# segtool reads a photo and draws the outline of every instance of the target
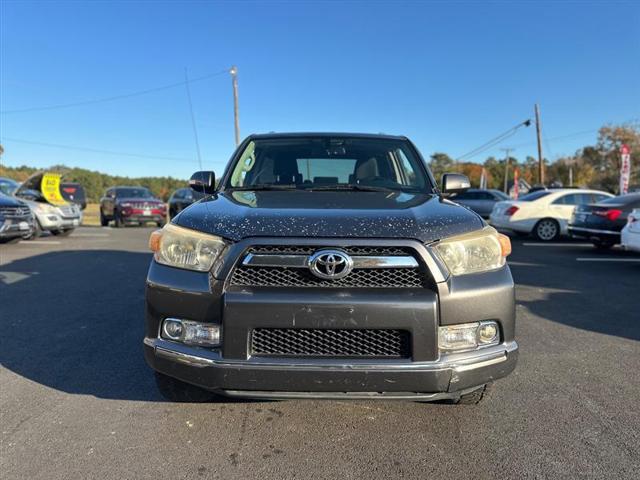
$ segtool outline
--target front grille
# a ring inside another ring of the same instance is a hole
[[[76,217],[78,214],[77,208],[73,205],[63,205],[59,207],[63,217]]]
[[[409,358],[411,354],[409,333],[403,330],[359,329],[350,330],[344,329],[302,329],[286,328],[282,329],[261,328],[253,330],[251,337],[251,355],[257,356],[331,357],[400,358]]]
[[[364,288],[419,288],[424,286],[424,277],[420,270],[411,268],[377,269],[355,269],[345,277],[335,280],[324,280],[314,276],[306,269],[279,267],[243,267],[236,268],[231,279],[231,285],[241,286],[274,287],[341,287]]]
[[[30,212],[30,208],[27,206],[22,206],[14,207],[7,206],[3,207],[0,207],[0,215],[6,218],[18,218],[22,217],[29,216]]]
[[[354,268],[349,274],[342,278],[330,280],[322,279],[312,274],[308,268],[299,268],[284,266],[260,266],[239,264],[233,271],[229,282],[230,286],[325,288],[422,288],[428,286],[430,277],[423,267],[417,268],[398,267],[390,268]],[[405,247],[369,246],[340,246],[339,249],[354,258],[361,256],[372,256],[389,257],[410,256],[416,258],[416,253],[413,249]],[[244,254],[280,256],[284,255],[311,255],[320,250],[329,247],[297,245],[266,245],[250,247]]]

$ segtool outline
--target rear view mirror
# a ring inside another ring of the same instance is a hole
[[[198,171],[193,174],[189,180],[189,184],[192,189],[198,192],[207,194],[211,194],[215,193],[215,175],[213,171]]]
[[[449,173],[442,176],[442,193],[450,194],[451,193],[460,193],[465,191],[470,188],[470,182],[468,177],[464,175],[455,173]]]

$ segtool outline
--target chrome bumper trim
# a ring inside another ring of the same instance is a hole
[[[579,227],[575,227],[569,224],[568,229],[570,231],[582,232],[591,233],[610,234],[611,235],[620,235],[621,232],[617,231],[603,230],[587,228]]]
[[[392,362],[364,363],[355,361],[345,365],[341,359],[339,363],[332,363],[320,360],[315,362],[298,363],[294,360],[286,363],[254,358],[248,361],[236,360],[223,360],[216,351],[205,350],[199,356],[193,353],[194,349],[161,339],[148,338],[144,338],[144,344],[154,349],[157,356],[195,367],[205,367],[209,366],[258,369],[262,368],[269,369],[277,368],[285,370],[290,369],[302,369],[310,371],[319,370],[397,370],[438,371],[451,369],[457,372],[464,372],[497,364],[507,360],[509,353],[514,352],[518,347],[516,341],[470,352],[456,354],[444,355],[438,361],[405,363],[401,362]]]

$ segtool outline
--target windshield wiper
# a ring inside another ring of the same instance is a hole
[[[304,189],[308,191],[354,191],[377,192],[390,192],[399,190],[391,188],[375,186],[354,184],[344,184],[340,185],[328,185],[312,186],[314,185],[303,186]]]
[[[284,184],[280,185],[276,184],[258,184],[254,185],[250,185],[233,187],[228,187],[227,190],[240,191],[256,191],[279,190],[296,190],[297,188],[295,184]]]

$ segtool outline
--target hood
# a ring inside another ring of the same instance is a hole
[[[2,193],[0,193],[0,206],[5,207],[15,207],[24,206],[27,204],[15,198],[10,196],[8,196]]]
[[[479,229],[485,224],[478,215],[454,203],[435,195],[397,192],[349,192],[267,191],[236,191],[217,194],[194,204],[174,218],[173,222],[184,227],[220,236],[235,241],[248,237],[330,237],[397,238],[414,239],[427,243],[443,238]]]

